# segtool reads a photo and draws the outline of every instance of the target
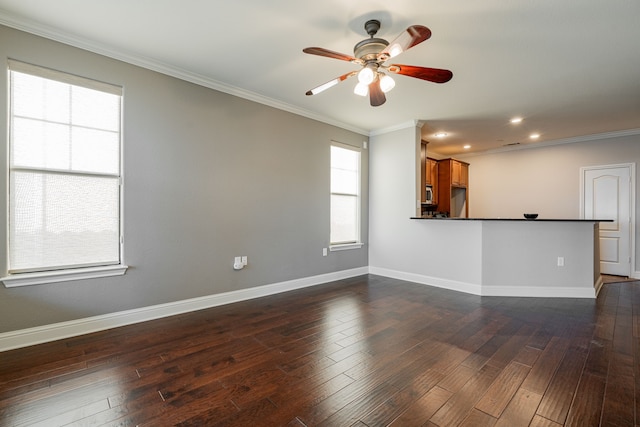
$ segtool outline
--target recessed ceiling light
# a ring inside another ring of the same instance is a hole
[[[435,137],[440,137],[438,138],[446,137],[447,135],[447,133],[445,132],[439,132],[434,134]]]
[[[515,117],[510,120],[511,125],[512,124],[518,124],[522,122],[524,120],[520,117]]]
[[[464,145],[463,148],[466,149],[470,149],[471,147],[471,145],[467,144],[468,145]]]
[[[530,139],[538,139],[540,136],[541,135],[537,133],[533,133],[531,134],[530,135]]]

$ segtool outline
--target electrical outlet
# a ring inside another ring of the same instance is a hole
[[[557,266],[560,267],[564,267],[564,261],[565,263],[564,257],[558,257],[557,260]]]
[[[323,258],[324,257],[326,257],[328,253],[327,248],[323,248],[322,251]]]
[[[247,266],[248,264],[248,257],[246,256],[242,256],[241,258],[241,262],[243,266]]]

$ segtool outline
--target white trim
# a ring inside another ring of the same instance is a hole
[[[277,100],[252,92],[182,69],[142,56],[117,50],[95,41],[88,41],[53,28],[1,11],[0,16],[0,24],[22,31],[118,60],[202,86],[295,114],[315,120],[363,135],[370,136],[376,136],[411,127],[423,128],[425,120],[412,120],[385,128],[370,130],[365,129]],[[499,148],[474,153],[458,154],[460,158],[524,149],[538,148],[555,145],[626,136],[640,135],[640,129],[623,130],[568,138]]]
[[[604,284],[604,282],[602,276],[600,275],[594,285],[594,291],[595,297],[597,297]]]
[[[4,12],[0,12],[0,24],[65,44],[92,52],[150,70],[154,71],[189,82],[271,107],[315,120],[363,135],[368,135],[369,131],[353,125],[277,100],[218,81],[199,74],[135,54],[113,49],[96,41],[89,41],[83,38],[79,38],[50,27],[27,20]]]
[[[477,295],[481,295],[481,290],[482,288],[480,284],[462,282],[423,275],[370,266],[369,269],[370,274],[374,274],[378,275],[412,282],[465,293]]]
[[[423,128],[424,120],[413,120],[384,128],[369,130],[289,104],[252,92],[182,69],[143,56],[114,49],[108,46],[95,41],[88,41],[53,28],[1,11],[0,16],[0,24],[68,45],[82,49],[189,82],[255,102],[315,120],[363,135],[370,136],[376,136],[411,127]],[[640,129],[630,129],[597,134],[587,135],[500,148],[473,153],[459,154],[460,158],[524,149],[528,149],[608,138],[636,135],[640,135]]]
[[[575,287],[546,287],[512,286],[508,287],[502,286],[482,286],[482,296],[524,297],[547,298],[583,298],[592,299],[596,298],[595,288]]]
[[[42,272],[22,273],[12,274],[0,279],[7,288],[60,282],[78,280],[124,275],[128,267],[127,265],[113,265],[107,266],[81,268]]]
[[[364,149],[360,146],[342,142],[334,140],[330,140],[330,145],[335,146],[349,150],[360,152]],[[367,143],[363,140],[363,144]]]
[[[565,287],[542,287],[520,286],[488,286],[480,284],[462,282],[393,270],[375,267],[369,267],[370,274],[378,275],[446,289],[481,296],[525,297],[560,298],[596,298],[597,281],[594,288],[576,287],[567,286]]]
[[[392,132],[409,128],[421,128],[424,124],[423,122],[416,120],[410,120],[410,121],[391,126],[384,128],[373,130],[369,132],[369,136],[377,136],[385,134]]]
[[[357,249],[361,248],[365,244],[358,242],[360,243],[339,244],[337,244],[329,246],[329,252]]]
[[[622,163],[620,164],[615,164],[588,166],[580,167],[580,184],[579,207],[579,212],[580,218],[584,218],[585,204],[584,198],[585,184],[585,172],[592,170],[615,169],[624,168],[628,168],[630,176],[630,198],[629,202],[630,206],[630,225],[629,229],[630,251],[629,256],[630,260],[629,265],[629,274],[634,278],[640,278],[637,271],[635,271],[636,267],[636,202],[636,163]]]
[[[362,194],[362,148],[332,140],[329,147],[330,153],[330,161],[329,168],[332,182],[335,168],[334,163],[334,148],[357,154],[357,180],[355,193],[342,193],[333,191],[333,184],[331,184],[329,195],[330,207],[333,205],[333,196],[341,196],[354,197],[356,203],[355,226],[357,233],[355,237],[356,242],[343,244],[329,242],[329,251],[355,249],[362,247],[361,239],[362,233],[362,205],[363,201]],[[332,213],[330,216],[330,240],[333,235],[334,223]],[[342,247],[337,249],[338,245]],[[331,212],[334,209],[331,207]]]
[[[361,267],[356,269],[345,270],[277,283],[229,292],[162,304],[130,310],[63,322],[15,331],[0,333],[0,352],[13,349],[104,330],[174,315],[256,298],[344,279],[367,274],[369,267]]]
[[[9,58],[8,63],[9,71],[21,73],[71,85],[78,86],[122,97],[123,90],[122,86],[117,85],[88,78],[69,73],[16,60]]]
[[[105,181],[117,186],[117,213],[118,235],[113,237],[118,238],[118,250],[117,257],[99,262],[68,262],[64,265],[49,265],[48,267],[56,270],[42,272],[44,265],[34,265],[23,267],[8,266],[7,276],[0,279],[6,287],[11,287],[52,283],[64,281],[124,275],[128,267],[123,264],[123,182],[122,178],[123,166],[123,87],[73,74],[20,61],[8,59],[9,84],[10,96],[9,121],[10,119],[8,155],[11,159],[15,144],[14,138],[13,123],[15,119],[20,117],[13,108],[16,99],[21,98],[21,91],[17,88],[14,73],[32,76],[45,81],[52,81],[64,84],[67,92],[76,87],[82,87],[113,96],[117,101],[116,105],[118,117],[118,129],[90,126],[83,126],[72,123],[71,117],[65,117],[60,120],[51,121],[44,118],[30,118],[36,122],[49,123],[88,130],[107,132],[112,136],[117,136],[118,154],[117,172],[100,172],[85,170],[50,168],[45,165],[35,167],[15,165],[12,160],[8,164],[9,178],[7,185],[7,207],[10,211],[8,217],[13,213],[13,198],[10,191],[13,174],[56,175],[72,179],[79,177],[89,177],[94,180]],[[77,102],[70,98],[65,100],[70,108]],[[7,254],[11,244],[11,239],[7,238]],[[10,236],[10,224],[7,220],[7,231]]]
[[[479,296],[488,296],[562,298],[595,298],[602,286],[602,277],[595,283],[593,289],[576,287],[523,287],[483,286],[479,284],[462,282],[376,267],[362,267],[346,270],[229,292],[184,300],[64,322],[8,332],[0,333],[0,352],[118,327],[208,308],[266,296],[349,278],[367,274],[372,274]],[[640,272],[636,272],[636,276],[640,276]]]
[[[526,144],[522,147],[527,147],[534,148],[551,146],[591,141],[595,140],[606,139],[630,136],[640,135],[640,128],[631,129],[619,130],[608,132],[570,137],[531,144]],[[523,146],[514,146],[518,148]]]
[[[530,149],[534,149],[567,144],[589,142],[589,141],[614,138],[630,136],[640,135],[640,128],[636,128],[634,129],[630,129],[607,132],[603,133],[578,136],[541,142],[529,143],[504,147],[469,153],[461,153],[456,156],[461,159],[491,154]]]

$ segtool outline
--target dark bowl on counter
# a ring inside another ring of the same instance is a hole
[[[539,216],[538,215],[537,213],[525,213],[524,216],[526,219],[531,220],[535,219]]]

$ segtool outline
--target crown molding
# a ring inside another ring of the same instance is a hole
[[[149,58],[120,50],[115,50],[103,44],[68,34],[48,26],[25,20],[5,12],[0,11],[0,24],[15,29],[114,59],[201,86],[301,116],[357,133],[365,136],[369,136],[369,130],[360,128],[345,122],[333,119],[293,105],[227,84],[217,80]]]
[[[392,132],[409,128],[422,128],[424,122],[417,120],[412,120],[384,128],[377,129],[370,132],[368,136],[377,136],[385,134]]]
[[[271,98],[227,84],[217,80],[146,57],[128,52],[113,49],[103,44],[81,38],[35,22],[10,14],[5,11],[0,11],[0,24],[15,29],[81,49],[166,75],[201,86],[304,117],[334,126],[366,136],[372,137],[412,127],[420,128],[426,123],[422,120],[413,120],[384,128],[371,130],[365,129]],[[458,157],[472,157],[482,155],[527,149],[532,149],[565,144],[584,142],[594,140],[627,136],[640,135],[640,129],[629,129],[598,134],[588,135],[515,146],[498,148],[474,153],[462,154]]]
[[[526,144],[499,148],[478,152],[458,155],[459,158],[466,158],[498,153],[534,149],[576,143],[581,143],[598,140],[640,135],[640,128],[631,129],[579,136],[560,139]]]

